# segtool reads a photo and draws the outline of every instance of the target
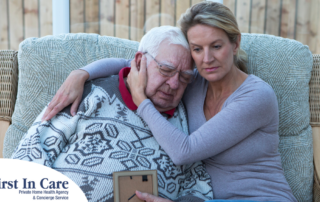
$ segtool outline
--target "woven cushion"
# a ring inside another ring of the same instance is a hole
[[[41,38],[30,38],[23,41],[20,45],[18,54],[19,68],[19,78],[17,99],[14,112],[12,118],[12,123],[6,133],[4,144],[4,157],[9,158],[25,132],[27,131],[37,116],[53,97],[63,82],[72,70],[78,69],[94,61],[108,57],[133,58],[138,48],[138,42],[113,37],[101,36],[94,34],[67,34],[56,36],[49,36]]]
[[[279,150],[281,154],[282,164],[286,178],[296,198],[300,201],[312,201],[313,173],[313,159],[312,130],[310,125],[309,98],[309,83],[313,61],[312,55],[308,47],[296,41],[268,35],[254,34],[243,34],[242,39],[241,46],[247,53],[249,57],[248,68],[249,73],[254,74],[268,83],[273,87],[278,99],[280,120],[279,131],[280,139]]]
[[[251,34],[242,34],[242,48],[249,54],[249,61],[248,68],[249,72],[258,76],[270,84],[274,89],[278,98],[280,114],[280,125],[279,129],[280,139],[279,149],[282,156],[282,163],[286,177],[295,195],[299,201],[312,201],[313,169],[312,136],[309,121],[308,85],[312,66],[312,55],[307,47],[296,41],[267,35]],[[19,78],[17,102],[13,117],[12,124],[7,132],[4,147],[4,157],[10,157],[14,149],[23,135],[43,108],[52,98],[64,80],[70,72],[96,60],[107,57],[133,58],[138,46],[137,42],[92,34],[68,34],[57,36],[51,36],[38,39],[36,38],[28,39],[21,43],[19,51]]]

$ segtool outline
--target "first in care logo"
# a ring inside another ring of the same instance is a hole
[[[43,189],[68,189],[68,186],[69,182],[67,181],[49,181],[49,179],[48,178],[44,178],[40,180],[40,187]],[[17,189],[19,188],[18,183],[19,185],[19,181],[18,180],[10,181],[1,181],[1,177],[0,180],[0,189]],[[23,178],[23,185],[22,189],[36,189],[36,185],[35,181],[28,181],[27,178]]]

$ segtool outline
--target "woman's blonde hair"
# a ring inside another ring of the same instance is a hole
[[[219,28],[225,31],[231,43],[235,43],[240,35],[241,38],[241,33],[238,27],[235,16],[233,14],[227,7],[222,4],[208,1],[204,1],[194,5],[190,8],[188,8],[186,12],[182,14],[178,22],[182,31],[187,39],[187,33],[190,28],[198,24],[201,24]],[[247,69],[246,65],[247,59],[247,54],[239,47],[238,51],[234,57],[234,64],[242,71],[247,73]]]

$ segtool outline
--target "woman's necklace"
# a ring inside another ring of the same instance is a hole
[[[214,116],[221,111],[223,105],[226,100],[229,96],[229,94],[221,97],[221,98],[214,100],[208,93],[205,99],[204,108],[206,119],[208,120]]]
[[[218,113],[218,110],[217,112],[216,107],[212,106],[215,104],[211,105],[208,104],[211,102],[213,102],[213,100],[210,101],[208,97],[206,97],[204,105],[204,109],[206,118],[208,120],[210,119]]]

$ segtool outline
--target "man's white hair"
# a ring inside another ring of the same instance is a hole
[[[161,43],[166,40],[169,43],[165,45],[174,44],[181,45],[189,51],[190,51],[188,42],[187,41],[183,33],[180,29],[181,28],[170,26],[159,26],[161,27],[157,27],[153,28],[144,35],[141,40],[140,43],[138,50],[144,53],[147,52],[152,56],[155,58],[157,56],[159,48]]]

